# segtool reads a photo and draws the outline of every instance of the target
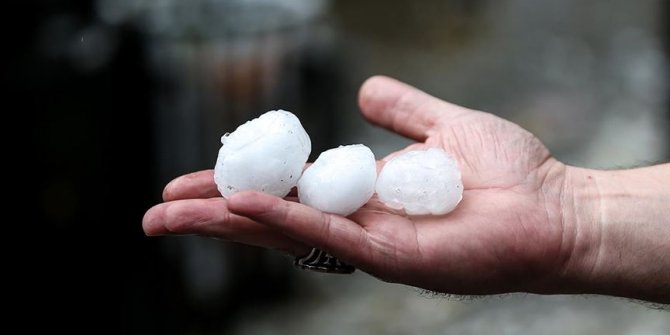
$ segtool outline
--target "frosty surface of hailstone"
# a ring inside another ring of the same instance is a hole
[[[214,171],[214,179],[219,191],[224,197],[228,197],[237,192],[245,190],[254,190],[282,197],[286,196],[298,181],[311,150],[310,138],[295,115],[286,111],[278,110],[268,112],[238,127],[234,132],[225,135],[221,138],[222,146],[218,153],[218,157]]]
[[[423,215],[427,214],[438,215],[445,214],[453,210],[462,198],[463,188],[460,171],[455,161],[444,150],[432,148],[425,151],[409,151],[394,158],[385,164],[377,179],[376,191],[380,200],[388,207],[396,209],[404,209],[408,215]]]
[[[317,159],[303,174],[298,184],[298,194],[300,202],[309,206],[325,212],[346,216],[354,212],[366,203],[374,193],[375,183],[377,175],[376,170],[376,163],[374,155],[369,148],[361,144],[344,146],[324,151]]]

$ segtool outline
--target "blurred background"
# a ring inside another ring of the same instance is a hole
[[[535,133],[564,163],[595,168],[629,167],[667,161],[670,155],[670,62],[670,3],[659,0],[532,1],[528,0],[333,1],[325,0],[89,0],[9,1],[1,34],[9,47],[3,54],[6,108],[30,122],[26,165],[41,168],[33,186],[22,188],[37,204],[25,215],[40,228],[30,234],[40,249],[39,261],[21,266],[32,273],[24,300],[39,324],[70,329],[87,328],[88,322],[119,333],[172,334],[669,334],[669,314],[619,299],[596,297],[513,295],[466,301],[429,297],[410,287],[383,283],[359,271],[350,277],[307,273],[292,268],[291,259],[278,253],[197,237],[146,238],[140,230],[143,211],[159,201],[163,185],[178,174],[213,167],[221,134],[270,109],[284,108],[299,115],[313,142],[313,155],[343,143],[366,143],[379,158],[411,142],[366,124],[355,106],[357,89],[366,78],[377,73],[393,76],[446,100],[506,117]]]

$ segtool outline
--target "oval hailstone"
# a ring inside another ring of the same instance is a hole
[[[423,215],[427,214],[438,215],[445,214],[453,210],[462,199],[463,188],[460,171],[455,160],[441,149],[432,148],[425,151],[409,151],[394,158],[385,164],[379,175],[376,186],[376,191],[380,200],[388,207],[396,209],[404,209],[408,215]]]
[[[376,170],[376,163],[374,155],[369,148],[361,144],[342,146],[323,152],[311,166],[305,170],[298,184],[298,196],[301,203],[325,212],[346,216],[356,211],[368,201],[374,193],[375,183],[377,175]]]
[[[234,132],[224,135],[221,139],[222,144],[214,170],[214,179],[220,193],[225,197],[244,190],[253,190],[271,194],[276,196],[283,197],[289,193],[292,187],[296,186],[311,150],[311,141],[296,115],[286,111],[278,110],[268,112],[238,127]]]

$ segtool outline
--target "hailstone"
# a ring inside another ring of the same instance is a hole
[[[463,188],[460,171],[455,160],[441,149],[432,148],[424,151],[409,151],[394,158],[385,164],[379,175],[376,186],[376,191],[380,200],[388,207],[396,209],[404,209],[408,215],[441,215],[452,211],[462,199]]]
[[[277,110],[268,112],[238,127],[234,132],[224,135],[221,139],[222,146],[219,151],[214,171],[214,179],[219,191],[224,197],[228,197],[237,192],[245,190],[254,190],[282,197],[286,196],[297,183],[311,151],[311,140],[296,116],[288,111]]]
[[[346,216],[356,211],[368,201],[374,193],[376,177],[376,161],[373,153],[369,148],[361,144],[343,146],[328,150],[322,153],[312,165],[305,170],[298,184],[298,196],[301,203],[325,212]]]

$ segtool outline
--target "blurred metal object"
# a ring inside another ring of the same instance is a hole
[[[97,0],[95,4],[97,12],[102,21],[108,24],[118,24],[128,22],[135,22],[145,33],[176,38],[227,38],[259,34],[304,26],[304,24],[323,14],[329,4],[329,0],[194,0],[190,1],[170,0],[155,1],[151,0]]]
[[[295,258],[294,265],[305,270],[328,273],[345,274],[352,274],[356,268],[341,261],[335,257],[325,252],[313,247],[309,254],[304,256]]]

